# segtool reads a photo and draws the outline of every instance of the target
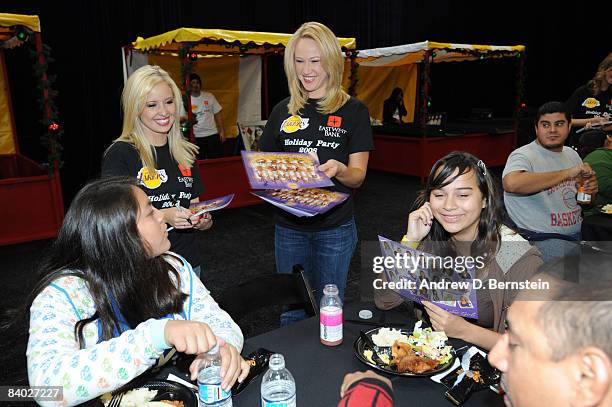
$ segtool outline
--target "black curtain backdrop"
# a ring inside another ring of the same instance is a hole
[[[66,204],[89,179],[98,176],[102,152],[121,131],[120,93],[123,85],[120,47],[140,36],[147,37],[181,27],[214,28],[292,33],[302,22],[316,20],[328,25],[338,36],[357,37],[358,48],[382,47],[428,40],[444,42],[505,45],[522,44],[527,45],[526,78],[526,102],[533,108],[548,100],[566,100],[575,89],[592,77],[599,62],[611,51],[608,15],[604,2],[574,3],[568,8],[557,2],[452,2],[448,0],[421,2],[394,0],[364,0],[342,1],[318,0],[254,1],[105,0],[56,1],[3,0],[0,12],[40,15],[44,42],[52,47],[54,60],[48,71],[58,76],[54,86],[60,93],[57,100],[61,120],[65,130],[62,180]],[[490,107],[498,115],[511,116],[515,92],[514,61],[480,61],[471,63],[438,64],[433,68],[433,110],[449,112],[450,117],[464,115],[473,107]],[[29,57],[24,49],[7,52],[7,65],[21,151],[38,160],[45,158],[37,140],[40,135],[38,101]],[[287,93],[281,65],[281,58],[277,58],[271,74],[271,107]]]

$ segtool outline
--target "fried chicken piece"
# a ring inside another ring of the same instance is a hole
[[[428,358],[417,356],[413,354],[400,359],[398,365],[397,363],[398,372],[403,373],[403,372],[422,373],[429,371],[435,368],[438,364],[438,362],[434,360]]]
[[[409,344],[404,342],[400,342],[396,340],[392,346],[392,354],[395,358],[399,358],[404,357],[410,354],[414,354],[412,348]]]
[[[414,373],[423,373],[434,369],[439,363],[435,360],[434,360],[416,355],[409,344],[401,342],[395,341],[392,347],[392,352],[393,358],[390,362],[390,365],[395,365],[399,373],[409,372]]]

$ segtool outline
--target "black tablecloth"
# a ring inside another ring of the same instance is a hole
[[[287,367],[296,380],[298,406],[314,407],[325,406],[336,406],[339,400],[339,392],[342,381],[346,373],[368,370],[367,366],[361,363],[353,354],[353,343],[361,330],[368,330],[374,327],[345,321],[349,319],[358,319],[359,310],[365,308],[372,310],[374,315],[371,321],[380,321],[384,317],[384,325],[401,324],[405,327],[412,327],[414,322],[407,312],[396,311],[378,312],[371,304],[355,303],[344,306],[344,342],[340,346],[330,347],[322,345],[319,341],[319,321],[314,317],[286,327],[246,340],[243,355],[262,347],[284,355]],[[429,378],[409,378],[388,375],[393,384],[397,406],[453,406],[444,396],[446,388],[442,385],[434,382]],[[238,407],[251,407],[260,405],[260,387],[262,374],[257,378],[240,394],[233,398],[233,406]],[[473,395],[464,406],[502,406],[503,402],[501,397],[489,390],[484,390]],[[455,348],[463,344],[459,341],[452,341]]]
[[[582,224],[582,239],[588,241],[603,241],[612,242],[612,215],[598,214],[584,217]]]

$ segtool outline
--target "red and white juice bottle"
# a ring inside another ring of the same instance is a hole
[[[340,299],[338,287],[334,284],[329,284],[324,286],[323,295],[320,305],[320,340],[322,344],[329,346],[336,346],[341,344],[343,340],[343,318],[342,303]]]

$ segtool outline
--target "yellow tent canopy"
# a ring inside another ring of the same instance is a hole
[[[13,29],[14,26],[23,26],[35,32],[41,32],[39,17],[35,15],[20,15],[16,14],[0,13],[0,43],[8,40],[15,36],[15,33]]]
[[[291,34],[213,29],[181,28],[148,38],[139,37],[133,43],[134,48],[142,51],[177,52],[182,47],[181,43],[189,42],[195,45],[189,51],[200,53],[213,54],[217,53],[221,54],[244,53],[248,49],[248,54],[261,54],[282,51],[289,41]],[[342,48],[349,50],[356,49],[356,38],[337,38]]]
[[[5,67],[4,60],[4,54],[0,52],[0,154],[13,154],[18,152],[18,148],[15,137],[15,129],[10,105],[9,87],[6,72],[4,72]],[[0,51],[17,47],[23,44],[23,41],[17,37],[19,27],[22,26],[34,32],[40,32],[40,22],[38,16],[0,13]]]
[[[416,43],[397,46],[363,50],[358,51],[356,60],[360,65],[367,66],[396,66],[421,62],[425,59],[426,55],[431,54],[431,62],[452,62],[474,60],[482,58],[499,57],[511,57],[518,56],[526,50],[524,45],[501,46],[493,45],[478,45],[447,43],[425,41]]]
[[[513,45],[509,46],[464,44],[424,41],[417,43],[357,51],[355,61],[359,64],[356,95],[368,105],[372,117],[378,120],[382,119],[383,102],[390,94],[395,87],[402,88],[404,96],[404,103],[408,110],[405,122],[414,122],[416,112],[418,72],[417,66],[422,65],[425,71],[429,70],[429,63],[469,61],[487,58],[521,57],[525,50],[525,45]],[[427,92],[428,86],[425,86],[421,109],[421,120],[425,120],[427,113]],[[425,74],[425,80],[429,82],[429,75]]]

